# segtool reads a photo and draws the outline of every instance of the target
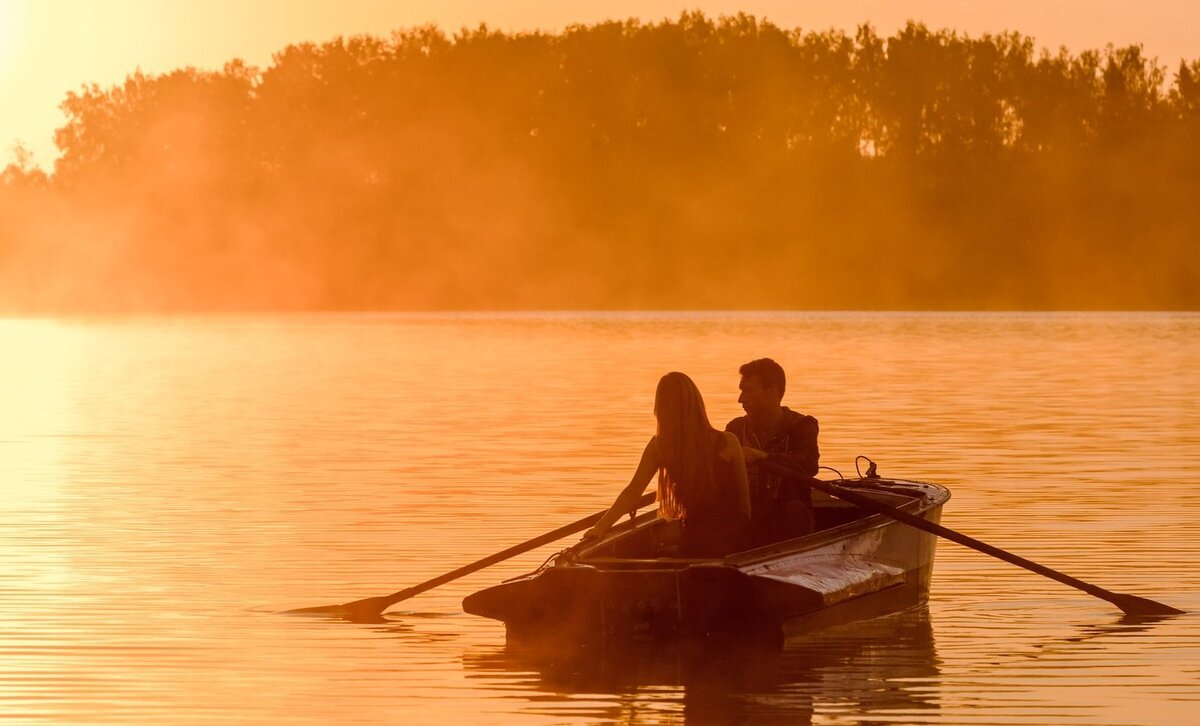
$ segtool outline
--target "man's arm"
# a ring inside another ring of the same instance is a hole
[[[801,415],[788,432],[788,450],[784,452],[770,452],[761,457],[754,457],[750,454],[745,455],[747,463],[765,458],[772,463],[788,467],[803,476],[816,477],[819,465],[819,452],[818,443],[819,425],[814,417]]]

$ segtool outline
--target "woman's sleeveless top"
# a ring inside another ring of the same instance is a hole
[[[721,556],[743,548],[748,532],[748,519],[741,515],[734,464],[721,458],[719,453],[724,447],[723,433],[713,431],[715,448],[711,454],[714,479],[714,486],[710,497],[681,497],[685,512],[681,554],[694,557]]]
[[[719,522],[737,517],[739,510],[733,464],[721,458],[720,452],[724,447],[723,434],[714,431],[714,447],[711,454],[711,462],[714,480],[713,489],[709,496],[697,497],[685,495],[679,498],[685,509],[685,519],[691,524]]]

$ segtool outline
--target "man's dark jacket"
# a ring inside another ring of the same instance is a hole
[[[786,500],[799,498],[807,503],[811,503],[811,489],[797,484],[797,479],[812,478],[817,474],[819,457],[818,440],[819,427],[816,419],[783,406],[783,417],[776,435],[764,440],[757,436],[750,427],[748,415],[736,418],[727,423],[726,430],[735,434],[743,444],[767,452],[767,461],[787,467],[796,472],[797,477],[786,477],[752,463],[747,467],[751,493],[751,510],[755,519],[770,516]]]

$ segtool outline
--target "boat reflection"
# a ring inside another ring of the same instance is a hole
[[[721,647],[694,645],[579,648],[565,652],[548,649],[542,644],[508,641],[502,649],[469,653],[463,658],[470,677],[506,678],[507,686],[526,691],[528,700],[540,713],[550,709],[567,716],[577,705],[570,697],[579,694],[608,694],[609,707],[587,715],[614,719],[622,723],[659,723],[665,711],[682,712],[687,723],[810,723],[817,714],[852,718],[887,712],[896,713],[931,712],[938,708],[939,665],[928,608],[922,608],[820,631],[775,646]],[[553,694],[565,696],[560,708],[551,707]],[[652,691],[656,698],[648,702],[645,694]]]

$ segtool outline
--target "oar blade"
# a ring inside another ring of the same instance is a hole
[[[512,557],[532,550],[558,540],[565,536],[583,531],[595,524],[605,512],[599,512],[572,523],[466,565],[390,595],[367,598],[343,604],[286,610],[281,614],[297,614],[330,617],[358,623],[373,623],[384,622],[383,613],[388,607],[426,591]],[[631,518],[636,510],[654,502],[656,495],[650,492],[640,498],[631,512]]]
[[[1184,614],[1184,611],[1151,599],[1122,593],[1110,593],[1114,596],[1107,599],[1128,615],[1138,617],[1149,617]]]
[[[335,618],[357,623],[376,623],[384,621],[383,612],[386,608],[406,598],[393,595],[367,598],[342,604],[302,608],[283,611],[282,614],[311,615]]]
[[[311,607],[292,609],[281,611],[277,614],[322,616],[339,617],[343,609],[343,605],[334,605]]]

